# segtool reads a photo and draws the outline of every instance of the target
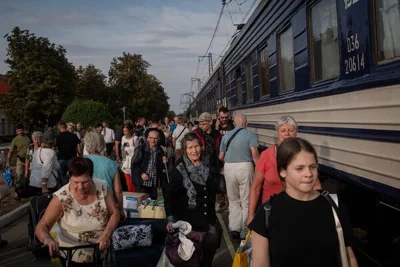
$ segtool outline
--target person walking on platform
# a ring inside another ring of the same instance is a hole
[[[17,152],[16,173],[14,177],[14,185],[18,185],[22,182],[20,180],[24,178],[25,168],[25,162],[28,148],[31,142],[31,140],[25,134],[25,130],[23,125],[19,123],[16,127],[16,131],[17,135],[12,141],[10,147],[7,158],[6,167],[10,167],[10,161],[14,152]]]
[[[212,117],[210,113],[204,112],[199,117],[197,120],[199,123],[199,127],[193,131],[197,136],[201,142],[202,149],[203,163],[207,165],[209,168],[213,178],[216,179],[216,175],[219,175],[219,158],[218,160],[219,152],[219,148],[221,141],[221,136],[219,132],[212,129]]]
[[[257,136],[252,132],[246,129],[247,125],[247,117],[241,113],[237,113],[234,119],[236,125],[235,129],[225,134],[221,142],[219,158],[224,161],[224,172],[227,188],[227,194],[229,202],[229,228],[233,238],[245,238],[247,231],[246,223],[247,223],[249,199],[250,187],[254,172],[254,167],[253,163],[257,164],[259,157]]]
[[[213,124],[215,130],[220,132],[221,136],[223,136],[229,131],[233,130],[235,127],[234,122],[233,120],[229,118],[229,110],[225,107],[220,107],[218,111],[218,117]]]
[[[68,161],[74,157],[82,154],[81,151],[80,141],[78,137],[74,134],[68,131],[66,122],[61,120],[58,124],[59,135],[57,137],[55,146],[58,152],[57,157],[61,170],[63,176],[66,176],[68,167]]]
[[[273,145],[261,153],[260,158],[255,169],[254,179],[251,186],[249,208],[248,223],[250,223],[254,216],[258,205],[261,193],[262,191],[262,203],[265,203],[269,199],[271,195],[280,193],[284,189],[284,185],[281,182],[277,171],[276,154],[278,145],[286,139],[296,137],[298,127],[297,123],[293,117],[285,115],[280,118],[275,124],[275,128],[277,132],[278,144]],[[315,184],[316,189],[322,189],[318,177]]]
[[[281,266],[300,267],[317,267],[321,266],[328,267],[347,266],[354,267],[358,266],[352,247],[354,242],[350,220],[345,205],[339,201],[336,208],[333,198],[326,192],[321,193],[315,190],[318,174],[318,161],[317,154],[314,148],[308,141],[298,138],[287,138],[277,148],[276,159],[279,178],[285,186],[284,191],[271,197],[268,202],[259,208],[254,218],[248,227],[252,232],[252,267],[266,266],[275,267]],[[339,220],[342,231],[337,228]]]
[[[173,145],[173,146],[175,150],[175,161],[176,161],[181,157],[182,153],[182,148],[181,141],[185,135],[185,134],[189,133],[189,129],[185,126],[184,125],[184,120],[181,116],[179,119],[178,117],[178,125],[172,135]]]
[[[131,167],[132,159],[134,155],[136,149],[139,145],[139,137],[134,135],[135,128],[132,123],[125,123],[123,126],[123,135],[121,139],[121,148],[122,162],[121,169],[124,174],[128,189],[129,192],[135,192],[136,190],[134,185],[132,181],[131,171]]]
[[[115,134],[114,130],[108,127],[109,126],[107,121],[103,121],[102,124],[103,128],[102,130],[102,134],[104,137],[106,144],[106,156],[109,157],[110,157],[113,150],[114,142],[115,138]]]
[[[165,206],[168,223],[167,228],[169,232],[174,232],[173,223],[179,221],[185,221],[191,224],[193,231],[202,232],[206,233],[200,249],[202,250],[200,264],[195,266],[211,267],[218,244],[218,235],[216,226],[217,218],[215,208],[216,186],[214,182],[214,178],[210,175],[209,168],[202,163],[201,158],[201,143],[197,135],[191,133],[187,133],[182,140],[183,155],[177,162],[171,172],[171,180],[168,186],[168,192],[165,201]]]
[[[157,187],[161,187],[164,197],[166,193],[166,187],[168,183],[166,177],[166,170],[165,166],[168,160],[162,148],[159,144],[159,132],[155,130],[149,130],[147,138],[147,142],[138,146],[134,153],[132,160],[131,169],[132,181],[137,191],[149,194],[152,199],[157,199],[158,194]]]

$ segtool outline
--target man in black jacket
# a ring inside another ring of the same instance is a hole
[[[166,171],[165,167],[168,160],[162,147],[160,146],[159,141],[160,137],[158,131],[150,129],[147,134],[147,142],[141,145],[135,150],[131,165],[131,169],[132,181],[138,191],[149,194],[150,198],[157,199],[157,188],[161,187],[164,197],[166,192],[166,187],[168,183],[166,175]]]

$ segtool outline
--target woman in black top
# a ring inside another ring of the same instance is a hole
[[[167,231],[174,231],[172,223],[180,220],[190,223],[193,231],[204,232],[208,232],[203,240],[203,255],[200,266],[208,267],[212,265],[213,258],[217,249],[216,220],[215,202],[216,196],[216,186],[214,181],[210,176],[208,167],[201,162],[201,145],[200,141],[196,135],[192,133],[187,133],[182,140],[183,155],[177,162],[171,173],[170,181],[165,199],[165,205],[168,222]]]
[[[285,190],[279,194],[272,197],[268,203],[271,208],[267,226],[264,205],[260,207],[249,227],[252,231],[252,245],[253,267],[298,266],[317,267],[338,267],[340,263],[339,243],[331,204],[318,192],[313,189],[315,182],[318,177],[317,162],[317,154],[311,144],[301,138],[290,138],[282,142],[277,150],[277,166],[280,179],[285,185]],[[339,217],[342,225],[349,266],[354,267],[358,266],[352,247],[352,231],[348,215],[343,203],[339,203]]]

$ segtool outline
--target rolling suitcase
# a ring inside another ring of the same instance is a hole
[[[38,223],[44,215],[45,211],[49,204],[53,196],[52,194],[44,194],[46,195],[36,196],[31,199],[28,211],[29,222],[28,223],[28,231],[29,241],[28,248],[36,257],[38,253],[42,254],[43,253],[48,255],[48,248],[42,248],[43,244],[37,237],[35,234],[35,229]]]

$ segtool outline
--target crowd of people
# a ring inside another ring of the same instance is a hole
[[[191,224],[194,231],[206,233],[203,240],[201,261],[199,266],[211,266],[219,241],[217,213],[229,209],[229,230],[233,239],[244,239],[250,230],[253,246],[253,266],[322,266],[340,266],[338,237],[331,205],[321,194],[322,187],[318,177],[318,160],[316,151],[309,142],[297,137],[298,124],[292,116],[283,116],[276,121],[277,144],[271,146],[260,154],[259,141],[256,134],[247,129],[248,122],[245,114],[237,113],[230,120],[230,110],[219,105],[216,118],[205,111],[193,123],[180,117],[151,120],[146,126],[145,118],[139,118],[135,121],[125,121],[121,130],[112,130],[106,121],[89,129],[84,129],[82,123],[73,124],[60,121],[56,138],[52,131],[34,132],[32,136],[33,144],[25,134],[22,126],[17,127],[17,136],[12,142],[7,161],[8,166],[12,155],[17,152],[16,184],[25,184],[27,179],[30,194],[54,193],[54,197],[36,230],[37,237],[48,247],[51,254],[57,251],[58,245],[49,235],[50,228],[58,221],[61,231],[59,237],[60,245],[74,245],[84,242],[98,242],[101,249],[109,248],[111,235],[120,220],[126,220],[122,207],[122,190],[147,193],[152,200],[159,198],[160,191],[164,199],[169,231],[174,231],[173,225],[178,221],[185,221]],[[351,228],[345,206],[340,202],[338,215],[342,224],[349,265],[354,267],[358,264],[353,253]],[[80,263],[93,261],[84,250],[72,259]],[[266,204],[273,216],[264,216]]]

